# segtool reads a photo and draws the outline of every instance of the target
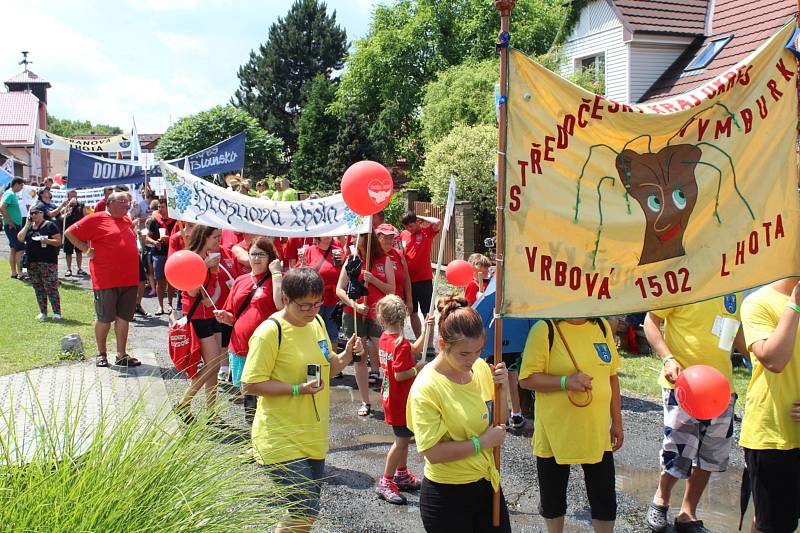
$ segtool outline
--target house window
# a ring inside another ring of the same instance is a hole
[[[735,36],[731,35],[724,37],[715,39],[706,44],[700,52],[685,69],[685,71],[690,71],[705,68],[716,56],[731,40]]]
[[[577,67],[581,70],[588,71],[594,74],[595,79],[600,79],[605,73],[605,53],[600,53],[595,55],[579,59]]]
[[[576,59],[575,62],[575,70],[570,79],[578,85],[597,94],[605,95],[605,53],[599,53],[594,55]]]

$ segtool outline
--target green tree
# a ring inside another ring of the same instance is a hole
[[[326,191],[338,189],[340,176],[332,174],[328,164],[331,147],[336,144],[340,126],[337,116],[328,110],[335,97],[336,88],[334,83],[323,75],[317,75],[312,82],[307,101],[298,122],[298,149],[293,157],[290,170],[291,182],[295,188],[308,191]]]
[[[366,159],[378,161],[382,160],[379,149],[374,146],[369,138],[370,126],[363,120],[363,116],[353,107],[348,107],[336,114],[339,121],[339,128],[335,142],[330,148],[327,166],[327,174],[336,180],[340,180],[345,171],[351,164]]]
[[[457,125],[443,139],[429,148],[422,172],[423,178],[427,183],[434,203],[442,205],[446,202],[450,176],[455,176],[457,200],[472,201],[480,225],[484,227],[492,222],[496,204],[496,184],[493,177],[493,170],[496,162],[497,130],[493,125],[477,125],[473,126]]]
[[[93,124],[89,121],[85,121],[65,119],[60,119],[48,114],[47,117],[47,130],[51,133],[66,137],[72,137],[78,135],[96,134],[115,135],[124,133],[119,127],[100,124]]]
[[[297,125],[298,116],[305,104],[310,82],[320,73],[329,78],[333,71],[342,68],[344,55],[347,49],[346,33],[336,22],[336,13],[328,14],[325,3],[315,0],[296,0],[285,18],[281,18],[270,27],[267,40],[257,51],[251,51],[249,61],[238,69],[240,85],[233,98],[233,103],[259,118],[261,126],[283,139],[290,154],[296,151],[298,138]]]
[[[259,126],[258,122],[245,111],[229,105],[220,106],[183,118],[172,124],[162,136],[157,147],[157,157],[165,159],[172,159],[190,155],[215,144],[242,131],[246,131],[245,166],[244,171],[246,176],[259,177],[269,172],[274,172],[282,166],[282,141]]]
[[[399,157],[406,157],[412,164],[421,157],[419,112],[423,96],[423,87],[435,78],[437,72],[470,59],[481,60],[494,57],[494,46],[499,28],[499,18],[493,4],[484,0],[400,0],[390,5],[379,5],[375,10],[368,35],[356,43],[355,52],[348,57],[334,108],[341,110],[349,106],[355,107],[366,123],[381,126],[370,129],[371,144],[381,148],[384,161],[388,163]],[[542,53],[548,49],[558,29],[565,10],[558,0],[519,0],[512,17],[512,43],[519,49],[531,55]]]
[[[495,100],[495,85],[499,80],[499,60],[491,59],[476,63],[471,61],[450,68],[439,73],[437,79],[424,86],[424,93],[421,116],[422,137],[427,148],[437,142],[448,133],[457,124],[470,125],[483,124],[492,125],[496,123]]]

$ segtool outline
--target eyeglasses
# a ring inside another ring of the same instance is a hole
[[[305,312],[309,311],[313,309],[319,309],[323,304],[323,300],[317,301],[319,302],[311,303],[301,304],[295,301],[291,302],[297,305],[300,310],[301,311]]]
[[[251,252],[250,251],[249,256],[254,259],[264,259],[268,257],[267,253],[257,252],[255,253]]]
[[[117,201],[112,201],[108,203],[114,203],[122,205],[129,205],[132,203],[128,200],[115,200]]]

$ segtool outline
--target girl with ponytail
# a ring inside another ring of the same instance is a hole
[[[425,465],[420,497],[421,516],[426,532],[468,532],[511,532],[507,507],[501,491],[501,514],[500,527],[492,528],[492,495],[494,490],[500,490],[500,476],[494,462],[492,449],[502,445],[506,435],[505,426],[493,426],[493,402],[506,405],[508,394],[508,374],[504,364],[500,363],[493,368],[479,357],[484,343],[485,333],[481,319],[464,298],[452,296],[439,299],[437,306],[439,313],[439,355],[420,371],[410,391],[407,409],[407,424],[415,435],[417,448],[424,457]],[[500,385],[499,394],[495,395],[495,385]]]

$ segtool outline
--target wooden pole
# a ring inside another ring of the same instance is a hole
[[[502,326],[503,322],[501,316],[504,285],[504,254],[505,250],[504,235],[504,215],[506,180],[507,111],[508,77],[508,49],[510,17],[517,0],[495,0],[495,6],[500,16],[501,26],[498,40],[500,56],[500,91],[498,147],[497,168],[498,172],[496,214],[496,281],[495,304],[495,323],[493,348],[495,366],[502,361]],[[493,526],[497,528],[500,524],[500,494],[498,490],[493,496]],[[495,401],[494,406],[493,420],[495,425],[500,425],[503,412],[507,411],[507,406]],[[495,467],[500,468],[500,447],[495,447],[494,452]],[[495,398],[500,397],[500,387],[495,387]]]

